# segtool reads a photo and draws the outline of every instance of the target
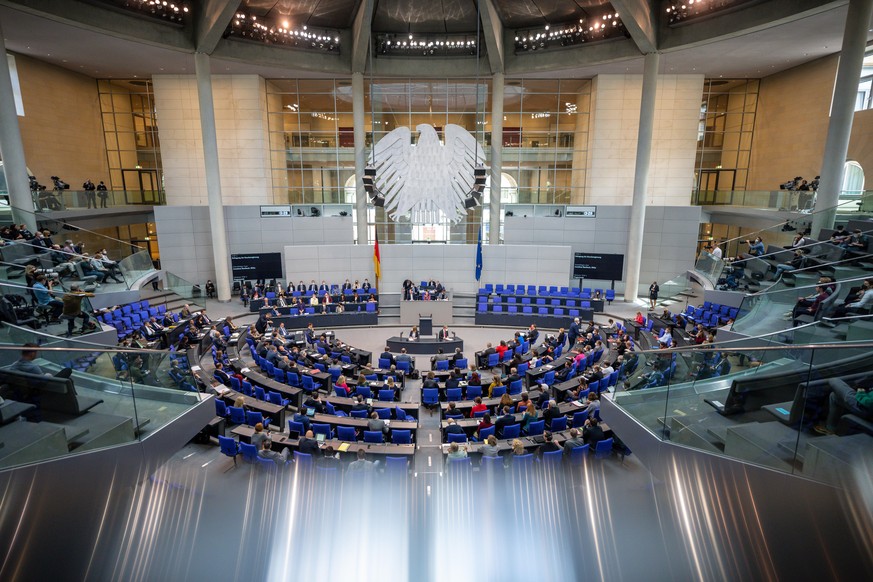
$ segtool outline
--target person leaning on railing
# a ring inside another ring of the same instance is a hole
[[[81,334],[97,327],[95,323],[89,320],[89,316],[82,311],[82,302],[85,297],[95,297],[93,293],[83,292],[78,284],[73,284],[68,292],[63,295],[62,299],[63,303],[62,318],[68,320],[68,329],[66,337],[71,337],[75,326],[75,321],[77,318],[82,319],[82,323]]]

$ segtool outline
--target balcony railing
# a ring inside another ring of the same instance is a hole
[[[692,194],[692,204],[703,206],[729,206],[809,213],[813,212],[815,191],[807,191],[773,190],[695,190]],[[839,214],[854,213],[873,213],[873,191],[858,192],[854,191],[841,193],[837,210]]]
[[[99,192],[91,192],[76,190],[46,190],[39,192],[32,192],[34,208],[37,212],[48,212],[85,209],[115,208],[123,206],[140,205],[162,205],[166,203],[164,192],[160,191],[120,190],[110,190]]]

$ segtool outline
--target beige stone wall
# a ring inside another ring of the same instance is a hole
[[[819,174],[825,146],[833,87],[838,59],[833,55],[766,77],[761,80],[753,141],[748,189],[753,190],[773,190],[788,179],[799,176],[809,179]]]
[[[51,187],[50,176],[57,175],[70,184],[72,189],[78,189],[86,179],[109,181],[109,176],[96,79],[22,55],[15,55],[25,115],[18,118],[28,167],[42,184]]]
[[[859,162],[865,172],[866,179],[865,190],[873,190],[873,110],[866,110],[855,113],[848,153],[848,159]]]
[[[253,204],[267,204],[273,202],[265,85],[264,80],[256,75],[213,76],[213,95],[223,200],[226,205]],[[207,198],[202,138],[196,82],[195,76],[157,75],[153,78],[167,205],[207,205]]]
[[[599,75],[595,80],[592,96],[592,124],[589,143],[586,202],[594,204],[630,204],[632,200],[642,85],[642,75]],[[700,108],[704,79],[702,75],[661,75],[658,82],[647,205],[689,205],[692,190]]]

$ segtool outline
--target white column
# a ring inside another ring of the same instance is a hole
[[[213,97],[209,55],[197,51],[194,56],[200,114],[200,121],[202,136],[208,204],[211,228],[211,235],[215,272],[215,281],[218,301],[227,302],[231,300],[229,257],[222,195]]]
[[[821,181],[816,196],[815,214],[813,218],[811,236],[817,237],[821,228],[833,228],[840,193],[854,115],[855,104],[866,46],[867,33],[873,12],[873,3],[869,0],[850,0],[843,38],[831,108],[831,113],[821,169]]]
[[[638,294],[645,217],[654,122],[659,62],[659,53],[650,53],[645,55],[644,68],[636,158],[632,206],[628,232],[626,276],[625,285],[625,300],[631,302],[637,300]]]
[[[0,148],[14,222],[18,224],[24,223],[34,233],[37,228],[36,220],[33,210],[34,206],[28,179],[23,143],[21,138],[7,54],[6,55],[5,39],[0,29],[0,74]]]
[[[490,212],[488,244],[499,245],[499,228],[501,211],[502,151],[504,95],[504,74],[498,72],[493,75],[492,80],[491,134],[491,173],[490,196]]]
[[[363,73],[357,72],[352,74],[353,123],[355,155],[356,199],[355,209],[358,227],[357,244],[362,245],[368,245],[367,210],[367,197],[363,184],[363,176],[367,160],[366,150],[365,110]]]

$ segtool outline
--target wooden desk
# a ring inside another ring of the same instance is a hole
[[[363,450],[368,454],[412,457],[415,452],[415,444],[404,445],[387,443],[381,444],[371,444],[360,441],[356,442],[348,442],[335,439],[328,439],[323,442],[322,448],[329,445],[344,458],[355,457],[358,450]],[[291,439],[282,433],[270,433],[271,440],[273,449],[290,448],[297,451],[299,439]],[[231,434],[237,436],[241,442],[251,443],[251,437],[254,432],[254,428],[240,425],[231,430]],[[348,450],[343,452],[338,450],[344,443],[349,445]]]
[[[466,418],[470,418],[470,412],[475,403],[473,400],[465,400],[463,401],[456,401],[456,409],[464,413]],[[496,409],[499,405],[501,398],[483,398],[482,403],[488,406],[490,414],[494,415]],[[538,390],[534,390],[529,393],[529,398],[536,402],[542,392]],[[441,418],[444,418],[446,409],[448,408],[448,402],[441,402]],[[520,394],[512,397],[514,405],[520,401]]]
[[[339,426],[352,427],[360,431],[367,431],[368,419],[361,419],[349,417],[340,417],[332,415],[315,413],[310,419],[312,423],[330,424],[334,429]],[[418,422],[390,420],[389,430],[410,430],[414,441],[418,426]]]
[[[569,355],[565,354],[560,357],[547,364],[534,368],[530,368],[526,371],[525,378],[525,386],[529,389],[533,386],[540,384],[540,380],[550,371],[557,371],[568,361],[573,360]]]

